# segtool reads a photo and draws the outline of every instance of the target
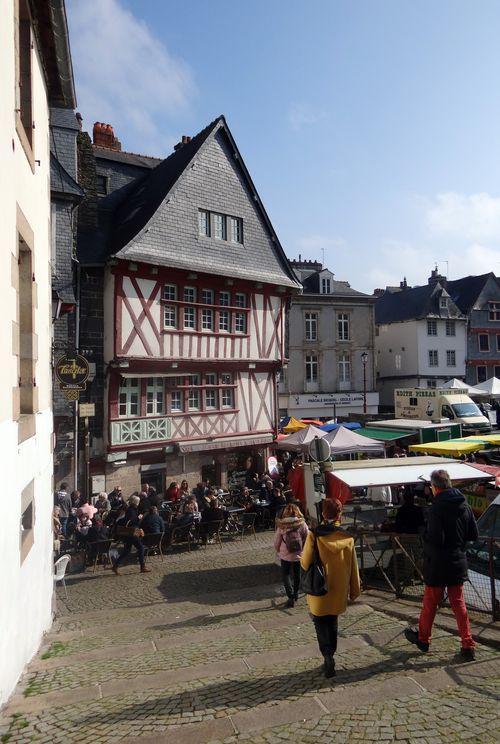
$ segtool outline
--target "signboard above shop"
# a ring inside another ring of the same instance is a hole
[[[340,393],[314,394],[316,393],[291,395],[289,396],[288,409],[317,408],[333,408],[334,406],[338,409],[343,407],[350,408],[354,407],[363,409],[364,396],[363,392],[338,392]],[[366,397],[367,407],[379,406],[379,393],[367,392]]]

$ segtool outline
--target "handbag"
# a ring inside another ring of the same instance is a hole
[[[325,571],[319,553],[319,549],[317,543],[317,537],[315,532],[313,532],[314,537],[313,556],[312,562],[308,569],[301,569],[301,583],[300,581],[301,590],[306,594],[313,596],[323,596],[328,593]]]
[[[115,532],[116,537],[128,538],[132,537],[136,538],[140,538],[144,537],[144,531],[140,528],[132,526],[117,526]]]

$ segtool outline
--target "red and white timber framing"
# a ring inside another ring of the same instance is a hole
[[[131,269],[127,262],[120,262],[107,273],[105,306],[114,308],[114,313],[105,314],[106,334],[109,343],[106,362],[110,363],[107,389],[108,395],[108,450],[144,450],[161,447],[168,443],[197,442],[214,442],[220,438],[242,439],[250,435],[272,435],[276,433],[277,399],[276,376],[283,362],[285,309],[288,294],[271,285],[257,285],[253,282],[210,275],[197,275],[184,271],[138,264]],[[169,399],[167,395],[164,416],[169,418],[169,441],[113,445],[110,433],[113,422],[127,420],[118,417],[118,393],[122,372],[114,365],[127,361],[126,376],[168,377],[195,374],[232,372],[233,378],[233,409],[216,411],[204,410],[178,413],[169,411]],[[179,289],[178,297],[182,297],[183,286],[197,287],[197,300],[202,298],[202,288],[214,291],[214,304],[195,303],[200,310],[208,307],[214,310],[214,330],[187,330],[166,329],[163,325],[163,286],[174,283]],[[219,332],[218,314],[220,310],[246,313],[246,333]],[[231,299],[239,292],[246,295],[246,309],[236,305],[219,306],[216,299],[221,291],[231,293]]]

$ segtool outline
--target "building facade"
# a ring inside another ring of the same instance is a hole
[[[445,286],[451,297],[467,318],[467,348],[465,378],[467,383],[474,385],[485,381],[493,376],[500,378],[500,284],[498,278],[492,272],[483,275],[466,277],[456,280],[447,282]]]
[[[374,298],[352,289],[347,282],[336,280],[333,274],[320,263],[312,261],[303,261],[290,262],[303,287],[302,294],[294,296],[290,308],[288,326],[288,365],[280,385],[280,414],[303,418],[329,418],[365,412],[375,414],[378,410],[378,395],[374,390]]]
[[[465,316],[443,286],[444,278],[433,271],[426,286],[410,288],[404,280],[399,288],[389,288],[384,292],[376,291],[377,301],[375,306],[376,334],[375,342],[377,365],[377,384],[380,394],[381,406],[394,407],[394,389],[408,387],[436,387],[453,377],[465,377],[467,341],[467,322]]]
[[[52,617],[53,569],[52,510],[53,502],[51,356],[52,329],[51,262],[51,234],[49,118],[49,106],[75,107],[72,73],[64,5],[62,0],[49,3],[33,0],[16,0],[3,3],[0,27],[0,144],[1,151],[0,184],[2,211],[0,226],[2,241],[0,284],[1,311],[0,322],[3,354],[0,408],[0,462],[6,490],[0,556],[4,589],[0,609],[0,650],[2,661],[0,676],[0,704],[6,701],[25,665],[36,651]]]
[[[87,397],[99,403],[101,385],[104,406],[94,421],[91,467],[94,481],[109,490],[119,482],[125,492],[139,489],[141,481],[152,482],[161,493],[170,480],[185,478],[193,485],[204,477],[224,485],[247,467],[249,457],[262,467],[266,448],[275,435],[277,414],[277,376],[284,359],[284,322],[287,299],[299,288],[223,116],[193,138],[184,137],[172,155],[138,178],[124,169],[127,154],[116,155],[116,136],[110,134],[108,150],[103,157],[102,146],[96,153],[95,177],[106,176],[99,189],[109,191],[97,199],[98,226],[82,228],[78,243],[81,267],[81,342],[95,351],[96,377]],[[80,210],[85,221],[90,216],[84,201]]]

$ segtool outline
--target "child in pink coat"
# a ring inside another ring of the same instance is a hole
[[[294,504],[289,504],[284,509],[277,523],[274,544],[275,549],[281,561],[283,582],[288,599],[286,606],[292,608],[297,600],[300,583],[300,561],[303,549],[308,533],[308,529],[299,507]]]

